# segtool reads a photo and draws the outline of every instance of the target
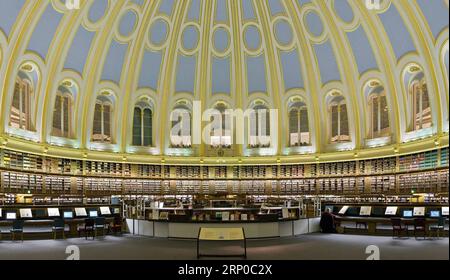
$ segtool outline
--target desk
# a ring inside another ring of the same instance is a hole
[[[377,229],[377,224],[380,224],[391,225],[391,217],[363,217],[343,216],[334,216],[335,220],[337,224],[339,224],[345,221],[350,222],[361,223],[365,222],[368,226],[368,233],[371,234],[375,234]],[[415,218],[401,218],[402,224],[403,222],[406,226],[410,226],[415,224],[414,223]],[[426,222],[427,225],[437,223],[438,219],[432,218],[428,218],[427,217]],[[448,223],[448,219],[446,219],[447,221]]]
[[[65,219],[64,221],[65,225],[68,225],[69,229],[69,235],[72,236],[77,236],[77,233],[78,225],[82,224],[85,222],[85,218],[77,218],[73,219]],[[25,220],[24,223],[24,227],[48,227],[50,230],[52,226],[54,221],[53,219],[44,219],[40,220]],[[0,226],[6,227],[12,227],[13,221],[11,220],[1,220],[0,222]],[[110,223],[113,222],[114,218],[110,217],[106,218],[106,223]],[[37,232],[29,231],[25,231],[24,234],[31,233],[35,233]]]
[[[242,257],[247,258],[247,253],[246,240],[245,235],[244,228],[200,228],[199,231],[197,241],[197,259],[203,256],[218,257]],[[244,249],[244,254],[240,255],[222,255],[200,254],[200,241],[243,241]]]

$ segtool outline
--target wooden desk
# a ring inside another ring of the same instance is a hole
[[[365,222],[368,226],[368,233],[371,234],[376,234],[377,224],[383,224],[390,225],[391,223],[391,218],[389,217],[362,217],[340,216],[334,216],[335,219],[339,224],[345,221],[350,222],[361,223]],[[414,225],[414,220],[417,218],[401,218],[402,222],[407,226]],[[435,223],[437,223],[438,219],[425,218],[426,222],[427,225]]]
[[[77,232],[79,224],[84,224],[86,218],[75,218],[73,219],[64,219],[65,225],[69,225],[69,235],[72,236],[77,236]],[[41,220],[25,220],[24,222],[24,226],[31,226],[31,227],[35,226],[47,227],[51,228],[53,224],[54,220],[52,219],[45,219]],[[0,226],[8,226],[12,227],[13,221],[14,220],[1,220],[0,222]],[[105,221],[107,223],[112,223],[114,219],[114,218],[110,217],[107,217]],[[25,234],[34,232],[29,232],[24,232]]]

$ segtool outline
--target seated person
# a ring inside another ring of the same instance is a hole
[[[329,209],[325,209],[325,210],[321,217],[320,224],[321,232],[324,233],[335,233],[336,231],[335,227],[334,218],[333,214],[332,213],[331,214]]]

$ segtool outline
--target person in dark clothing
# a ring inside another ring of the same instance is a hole
[[[336,231],[334,221],[334,217],[328,208],[327,207],[321,217],[320,224],[322,234],[323,233],[335,233]]]

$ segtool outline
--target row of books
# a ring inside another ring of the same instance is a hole
[[[111,195],[118,194],[214,194],[218,193],[231,194],[259,194],[282,193],[293,194],[297,193],[342,194],[367,193],[424,192],[448,192],[449,174],[448,169],[429,171],[396,175],[388,175],[328,178],[281,179],[253,180],[249,179],[243,180],[178,180],[110,178],[84,177],[53,175],[46,175],[8,171],[0,171],[0,193],[39,194],[107,194]]]
[[[300,178],[341,176],[389,174],[438,168],[448,166],[448,148],[436,150],[404,156],[366,160],[312,164],[280,165],[248,166],[169,166],[103,162],[86,161],[45,157],[19,152],[0,149],[0,168],[15,170],[28,171],[65,175],[79,175],[109,177],[128,177],[161,179],[166,178],[171,178],[175,179],[188,178],[196,179],[200,178],[209,179],[243,179],[256,178],[261,179],[280,178]]]

